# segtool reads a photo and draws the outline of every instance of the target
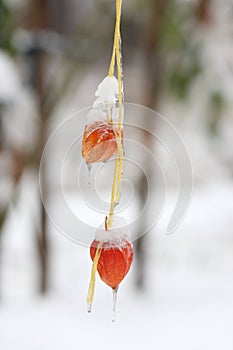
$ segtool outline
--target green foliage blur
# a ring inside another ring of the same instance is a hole
[[[4,0],[0,0],[0,22],[1,26],[0,31],[0,47],[4,49],[8,54],[13,55],[15,54],[15,49],[12,44],[12,39],[14,19],[13,12],[11,8],[6,4]]]
[[[200,39],[200,25],[196,16],[196,4],[199,2],[182,2],[175,0],[166,0],[165,12],[160,21],[159,36],[159,43],[156,49],[162,63],[160,68],[161,72],[161,83],[159,87],[162,93],[164,92],[178,99],[182,103],[188,99],[190,90],[197,77],[201,75],[204,69],[201,58],[202,46],[203,44]],[[76,4],[71,12],[75,13],[77,9],[83,9],[87,7],[84,17],[81,13],[80,17],[68,17],[64,23],[73,22],[72,26],[73,30],[72,34],[62,33],[64,42],[71,43],[72,50],[77,50],[73,53],[76,60],[76,54],[83,46],[82,53],[83,61],[89,64],[97,60],[101,61],[108,62],[108,54],[111,50],[114,25],[113,21],[114,15],[114,1],[102,0],[93,3],[93,7],[86,5],[80,1]],[[143,42],[146,38],[142,36],[149,16],[150,6],[154,1],[136,0],[132,0],[124,3],[122,19],[122,32],[124,53],[130,65],[130,59],[141,52],[143,58],[143,51],[145,47]],[[12,40],[15,29],[17,30],[18,13],[5,2],[5,0],[0,0],[0,21],[1,25],[0,34],[0,47],[6,52],[11,55],[16,55],[16,50]],[[224,98],[221,91],[209,91],[209,96],[211,116],[208,121],[208,127],[211,135],[216,135],[218,130],[218,122],[221,116],[225,103]],[[62,7],[70,7],[72,2],[68,1],[58,5]],[[72,55],[69,51],[61,53],[67,55],[68,60],[72,59]],[[50,30],[56,31],[56,28],[50,28]],[[55,12],[53,16],[58,16]]]
[[[187,4],[178,5],[176,1],[172,0],[168,4],[162,24],[161,41],[162,50],[166,61],[165,74],[165,85],[173,95],[182,100],[186,99],[188,97],[189,89],[195,79],[202,71],[202,66],[200,60],[200,52],[201,48],[195,36],[195,28],[196,24],[193,18],[194,9],[192,5],[187,3]]]

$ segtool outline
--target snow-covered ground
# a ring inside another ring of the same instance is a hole
[[[44,298],[35,295],[34,283],[36,271],[35,254],[30,245],[19,244],[26,239],[30,244],[30,231],[27,237],[21,237],[21,231],[13,230],[5,232],[4,249],[3,302],[0,308],[0,345],[2,350],[37,350],[91,348],[111,349],[152,347],[161,349],[220,350],[218,349],[231,350],[233,346],[232,328],[233,314],[233,280],[232,276],[233,266],[232,246],[233,242],[232,230],[233,224],[232,209],[233,185],[228,182],[195,189],[191,206],[183,223],[173,235],[166,236],[160,232],[167,221],[166,212],[162,218],[160,230],[150,233],[147,237],[149,242],[148,247],[147,286],[145,291],[140,293],[135,288],[133,283],[136,265],[133,265],[129,274],[119,289],[116,324],[111,323],[112,303],[112,291],[97,278],[96,290],[92,314],[88,314],[86,308],[86,296],[91,265],[88,249],[74,244],[58,233],[51,227],[50,239],[52,250],[50,273],[51,279],[51,292]],[[15,213],[14,219],[20,223],[22,213]]]

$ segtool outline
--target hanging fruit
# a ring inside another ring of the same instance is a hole
[[[88,311],[90,312],[94,295],[96,270],[100,277],[113,291],[113,321],[115,312],[117,292],[119,285],[129,271],[133,258],[133,248],[130,242],[128,232],[126,231],[127,225],[124,219],[114,216],[114,210],[120,199],[122,170],[124,158],[123,145],[123,89],[122,76],[121,53],[121,45],[120,24],[122,0],[116,0],[116,18],[114,40],[112,55],[108,76],[100,83],[95,94],[97,98],[87,116],[88,121],[85,127],[82,143],[82,154],[88,166],[92,163],[108,160],[115,154],[116,155],[109,214],[105,219],[104,227],[98,229],[90,248],[90,252],[92,263],[91,277],[87,297]],[[114,76],[115,62],[117,66],[117,80]]]
[[[127,230],[127,224],[124,218],[115,216],[113,216],[112,224],[111,228],[107,229],[107,218],[106,216],[104,227],[102,226],[97,230],[93,241],[90,248],[90,255],[93,262],[92,277],[90,282],[87,301],[89,310],[90,312],[94,294],[95,280],[95,273],[97,269],[101,280],[113,289],[114,301],[114,309],[115,311],[116,294],[120,284],[129,271],[133,258],[133,248],[131,243],[129,240],[129,233]]]
[[[86,124],[82,141],[82,155],[88,165],[89,164],[108,160],[117,152],[117,137],[122,138],[122,131],[118,131],[118,108],[116,105],[118,97],[118,81],[114,76],[110,77],[108,75],[99,85],[95,94],[97,98],[95,101],[91,110],[87,116],[87,124]]]
[[[115,241],[110,242],[108,241],[103,243],[101,247],[101,251],[97,265],[97,269],[101,279],[109,286],[113,289],[117,288],[121,282],[128,272],[130,268],[133,258],[133,251],[132,244],[126,239],[119,242]],[[92,243],[90,250],[91,258],[93,262],[100,242],[95,239]]]
[[[82,144],[82,155],[85,160],[88,164],[99,162],[107,161],[116,153],[117,149],[116,135],[116,131],[112,125],[107,122],[96,121],[92,123],[87,125],[86,125],[83,137]]]

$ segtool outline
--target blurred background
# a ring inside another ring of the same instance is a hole
[[[152,345],[161,349],[220,350],[232,350],[233,292],[233,182],[233,4],[232,0],[123,0],[122,28],[125,100],[155,109],[172,122],[182,136],[192,159],[194,188],[192,202],[183,223],[172,236],[164,236],[164,230],[169,218],[169,208],[174,204],[177,188],[174,168],[162,149],[155,147],[155,152],[159,152],[168,180],[167,204],[159,227],[135,243],[135,259],[130,272],[120,289],[116,324],[111,323],[112,296],[110,290],[97,279],[93,314],[87,315],[85,303],[91,265],[88,249],[75,244],[59,234],[48,220],[40,198],[38,182],[38,170],[43,149],[50,134],[59,123],[75,112],[92,104],[97,86],[107,74],[110,59],[115,16],[114,0],[0,0],[0,307],[0,346],[2,350],[76,349],[80,346],[87,348],[139,348]],[[43,189],[48,200],[56,194],[57,186],[47,165],[42,171]],[[143,205],[145,184],[140,177],[136,183],[138,205]],[[67,133],[67,139],[61,140],[51,157],[51,164],[59,149],[70,140]],[[142,222],[139,231],[147,224]]]

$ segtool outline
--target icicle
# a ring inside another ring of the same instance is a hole
[[[117,287],[113,289],[113,311],[112,318],[112,322],[115,322],[116,316],[116,308],[117,298],[117,294],[119,287],[118,285]]]
[[[86,163],[88,171],[88,188],[92,187],[91,186],[91,173],[92,165],[88,163]]]
[[[92,310],[92,303],[87,303],[87,310],[89,314]]]

